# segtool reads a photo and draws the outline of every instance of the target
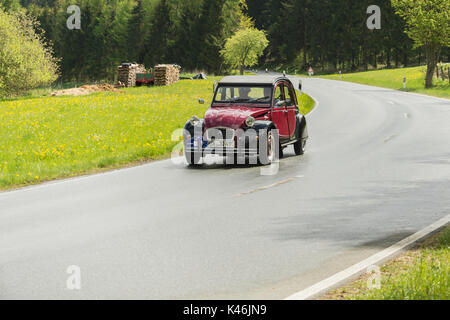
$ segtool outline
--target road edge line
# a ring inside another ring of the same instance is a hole
[[[319,102],[316,98],[311,95],[306,93],[306,90],[304,93],[308,95],[314,102],[314,106],[313,109],[307,114],[303,116],[308,117],[309,117],[317,110],[319,106]]]
[[[398,255],[412,245],[445,226],[450,223],[450,214],[431,225],[406,238],[386,249],[373,255],[366,259],[311,286],[284,299],[285,300],[311,300],[333,289],[346,282],[346,281],[363,273],[371,266],[378,265]]]
[[[132,170],[155,165],[170,161],[172,161],[171,157],[166,159],[163,159],[145,162],[136,165],[119,167],[115,168],[107,169],[101,172],[82,174],[73,176],[58,178],[51,180],[43,181],[39,183],[12,188],[10,189],[0,190],[0,196],[18,192],[30,191],[39,190],[39,189],[67,183],[70,182],[77,182],[97,177],[101,177],[107,175],[118,174],[125,171],[130,171]],[[180,159],[184,159],[184,157],[179,157]]]

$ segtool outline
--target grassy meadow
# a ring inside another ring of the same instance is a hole
[[[122,93],[107,92],[75,97],[55,97],[23,98],[0,101],[0,182],[0,189],[4,189],[31,184],[54,179],[73,176],[150,160],[160,159],[168,156],[179,141],[172,141],[171,136],[173,131],[184,127],[185,122],[193,115],[203,116],[212,98],[213,81],[220,78],[209,78],[209,80],[186,80],[167,87],[145,87],[124,89]],[[304,94],[301,98],[303,112],[309,111],[313,106],[313,101]],[[206,104],[201,106],[198,102],[199,97],[206,99]]]
[[[450,83],[447,76],[445,82],[440,78],[434,78],[434,87],[429,89],[425,89],[425,75],[426,67],[422,66],[420,67],[416,67],[396,69],[387,69],[355,73],[343,74],[341,79],[339,74],[325,75],[320,77],[328,79],[346,81],[375,86],[410,92],[425,94],[445,98],[450,98]],[[403,87],[403,79],[405,75],[407,79],[407,86],[405,90]],[[445,65],[445,74],[447,74],[447,69],[450,65]]]

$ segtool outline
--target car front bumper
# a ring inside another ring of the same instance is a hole
[[[185,144],[185,153],[192,153],[201,154],[201,156],[212,155],[218,155],[222,156],[233,155],[254,156],[259,154],[259,148],[257,145],[257,139],[254,143],[250,143],[249,138],[245,143],[240,143],[239,147],[237,142],[233,143],[234,147],[223,147],[211,146],[208,142],[201,139],[192,139]]]

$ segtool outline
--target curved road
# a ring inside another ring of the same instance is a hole
[[[450,211],[450,101],[355,84],[318,79],[304,79],[304,90],[320,102],[319,107],[308,117],[310,138],[305,157],[293,157],[293,150],[289,149],[277,175],[262,177],[260,167],[209,165],[194,169],[164,161],[98,175],[67,180],[0,194],[0,298],[89,299],[131,298],[142,299],[210,299],[235,298],[282,299],[359,261],[446,216]],[[72,291],[66,289],[67,267],[74,264],[81,268],[82,290]]]

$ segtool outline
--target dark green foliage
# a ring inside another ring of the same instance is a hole
[[[132,11],[131,16],[127,24],[128,30],[127,38],[128,54],[127,58],[131,60],[143,60],[143,46],[140,35],[144,32],[144,24],[145,12],[143,6],[142,0],[136,0]]]
[[[241,14],[240,0],[195,0],[191,1],[173,0],[79,0],[76,4],[81,8],[81,30],[69,30],[66,26],[66,21],[69,16],[66,11],[68,6],[75,3],[68,0],[22,0],[22,4],[39,20],[49,42],[54,43],[55,55],[61,58],[60,68],[63,81],[76,81],[113,80],[116,66],[125,61],[143,63],[149,68],[160,63],[176,63],[182,65],[185,70],[204,70],[208,72],[219,72],[223,64],[220,52],[227,38],[237,31]],[[0,0],[0,3],[8,3],[8,8],[14,0]]]
[[[224,0],[209,0],[204,2],[201,10],[201,14],[196,22],[194,32],[198,35],[197,52],[197,56],[196,69],[203,68],[210,71],[218,71],[221,63],[220,51],[222,48],[223,43],[221,38],[222,26],[223,25],[222,10],[224,4]]]
[[[0,9],[2,9],[6,11],[9,11],[16,10],[21,7],[20,5],[20,1],[18,0],[0,0]]]
[[[21,4],[39,20],[48,43],[53,43],[55,56],[61,59],[61,74],[64,81],[70,80],[81,81],[114,79],[116,66],[125,61],[144,63],[149,68],[159,63],[178,63],[185,71],[204,70],[210,73],[219,73],[230,68],[224,62],[220,52],[226,41],[238,30],[243,12],[254,19],[255,27],[266,32],[270,43],[259,63],[271,68],[290,68],[289,72],[306,70],[311,64],[316,71],[361,70],[382,66],[392,67],[426,62],[422,49],[413,49],[413,43],[405,33],[405,24],[402,18],[395,14],[390,0],[380,0],[376,3],[382,9],[382,30],[368,30],[366,23],[368,16],[366,12],[368,6],[375,3],[368,0],[245,0],[241,0],[78,0],[82,15],[82,30],[67,30],[66,21],[69,16],[66,11],[68,6],[75,3],[70,0],[0,0],[0,6],[12,10]],[[443,60],[449,60],[450,50],[444,46],[441,55]]]
[[[369,30],[365,24],[369,16],[366,12],[367,8],[374,3],[367,0],[356,1],[344,0],[269,0],[262,2],[258,0],[247,0],[248,8],[248,14],[256,20],[256,27],[266,29],[270,43],[264,63],[275,67],[280,65],[291,66],[297,70],[306,69],[311,65],[317,70],[347,70],[366,69],[370,66],[376,67],[380,64],[391,66],[407,65],[414,62],[419,62],[421,51],[412,49],[412,42],[404,32],[404,21],[394,13],[390,0],[381,0],[376,3],[381,8],[382,26],[381,30]]]
[[[139,62],[143,62],[148,66],[153,66],[162,63],[169,63],[172,61],[167,61],[170,55],[169,49],[173,36],[172,37],[173,29],[173,24],[170,17],[170,9],[166,0],[161,0],[157,6],[153,16],[153,22],[147,35],[147,36],[142,39],[143,45],[143,50],[137,60]]]

